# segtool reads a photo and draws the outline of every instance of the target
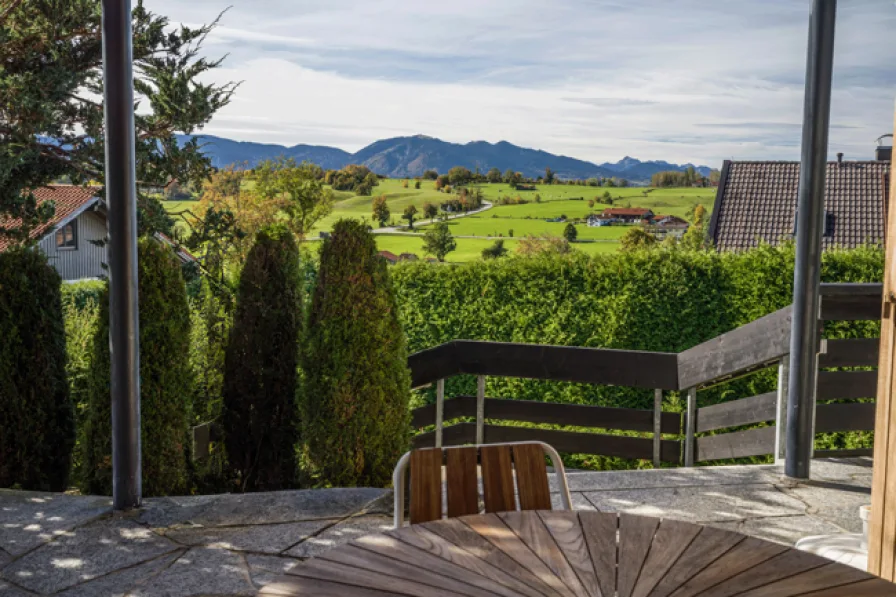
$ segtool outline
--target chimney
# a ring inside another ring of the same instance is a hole
[[[888,137],[892,139],[894,135],[890,134],[885,134],[877,138],[876,157],[876,161],[892,161],[892,144],[888,146],[883,144],[884,139]]]
[[[841,152],[836,153],[838,165],[842,165],[842,162],[844,154]]]

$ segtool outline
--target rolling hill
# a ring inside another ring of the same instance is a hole
[[[667,170],[683,170],[691,164],[677,165],[662,161],[643,162],[628,156],[616,163],[597,164],[569,157],[517,146],[505,141],[494,143],[475,141],[464,144],[450,143],[431,137],[420,135],[379,140],[353,154],[334,147],[299,144],[291,147],[279,145],[237,141],[209,135],[199,135],[200,142],[216,167],[246,164],[253,165],[261,161],[281,156],[292,157],[299,161],[307,160],[327,169],[337,169],[351,163],[362,164],[379,174],[395,178],[420,176],[426,169],[434,169],[442,173],[457,165],[484,172],[495,166],[502,172],[509,168],[533,178],[542,175],[548,166],[562,179],[584,179],[592,177],[620,177],[635,183],[646,183],[654,173]],[[705,165],[696,168],[706,176],[711,169]]]

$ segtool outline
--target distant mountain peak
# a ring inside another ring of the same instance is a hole
[[[524,148],[503,140],[493,143],[482,140],[462,144],[447,142],[421,133],[407,137],[398,137],[378,140],[354,153],[331,147],[299,144],[289,147],[279,145],[237,141],[209,135],[199,135],[205,151],[217,168],[246,163],[253,165],[264,160],[284,156],[315,163],[326,169],[337,169],[353,163],[365,165],[378,174],[396,178],[419,177],[425,170],[432,169],[445,173],[456,165],[483,172],[495,167],[502,171],[511,169],[531,178],[542,176],[548,167],[561,179],[578,179],[615,177],[624,178],[634,183],[646,183],[654,173],[665,170],[684,170],[688,165],[680,166],[666,162],[644,162],[628,155],[615,163],[597,164],[540,150]],[[704,165],[696,169],[706,176],[711,169]],[[181,135],[178,140],[183,143],[191,137]]]

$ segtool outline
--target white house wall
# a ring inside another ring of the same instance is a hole
[[[107,271],[103,268],[103,264],[107,262],[106,246],[97,246],[89,241],[103,241],[106,236],[106,219],[93,212],[85,212],[77,217],[77,250],[56,250],[55,231],[41,240],[39,244],[41,249],[48,257],[49,263],[55,267],[64,280],[77,280],[87,278],[97,278],[107,275]]]

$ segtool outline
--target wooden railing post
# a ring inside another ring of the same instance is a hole
[[[687,389],[687,408],[685,438],[685,450],[684,467],[690,467],[694,466],[695,452],[695,440],[697,409],[697,387],[692,387]]]
[[[443,426],[444,404],[445,382],[444,378],[437,381],[437,396],[435,420],[435,448],[441,448],[443,444]]]
[[[779,361],[778,370],[777,390],[776,413],[776,426],[774,456],[775,464],[783,464],[785,456],[787,410],[789,375],[789,354]]]
[[[479,375],[477,379],[476,416],[476,444],[484,444],[484,428],[485,394],[485,376]]]
[[[660,467],[661,461],[662,423],[662,409],[663,389],[656,389],[654,396],[653,431],[653,466],[656,468]]]

